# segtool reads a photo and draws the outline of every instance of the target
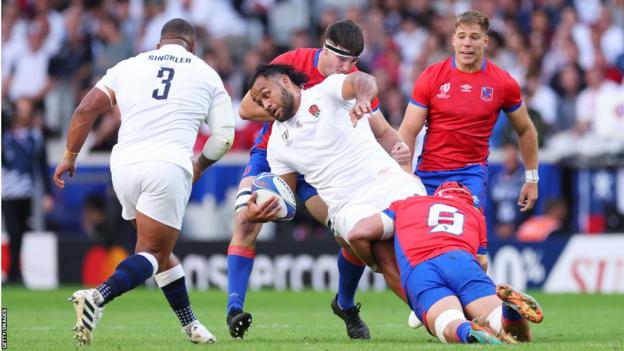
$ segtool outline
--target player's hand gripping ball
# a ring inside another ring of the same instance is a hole
[[[252,193],[256,193],[256,204],[261,205],[273,197],[277,197],[280,206],[279,219],[276,221],[283,222],[287,222],[293,219],[296,211],[296,200],[294,194],[286,182],[278,176],[268,172],[264,172],[257,176],[252,183],[251,189]]]

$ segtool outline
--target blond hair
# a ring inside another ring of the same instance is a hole
[[[468,11],[461,14],[456,17],[455,22],[454,28],[456,31],[458,27],[463,24],[470,24],[474,23],[480,26],[484,33],[487,33],[489,28],[489,21],[487,17],[482,13],[478,11]]]

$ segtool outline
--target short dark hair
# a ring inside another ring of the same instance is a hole
[[[489,26],[489,21],[487,17],[482,13],[478,11],[468,11],[463,13],[456,17],[455,24],[455,30],[462,24],[472,23],[477,24],[480,26],[484,33],[488,34]]]
[[[301,72],[297,71],[294,67],[290,65],[280,64],[264,64],[257,67],[256,70],[250,80],[249,86],[251,87],[259,77],[263,77],[267,78],[275,76],[283,75],[287,75],[294,84],[298,86],[301,86],[306,83],[309,79],[307,75]]]
[[[194,27],[190,23],[183,19],[179,18],[175,18],[167,22],[163,27],[161,31],[161,40],[166,39],[177,39],[181,40],[185,42],[189,45],[194,44],[196,35]]]
[[[341,20],[343,21],[332,22],[327,28],[325,32],[324,38],[329,41],[334,45],[339,46],[347,50],[351,55],[356,57],[360,55],[364,48],[364,37],[361,28],[351,20]]]

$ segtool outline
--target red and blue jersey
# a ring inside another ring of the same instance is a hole
[[[392,203],[384,213],[394,220],[394,230],[395,250],[400,270],[405,273],[411,268],[422,262],[450,251],[457,250],[465,251],[475,256],[485,254],[487,246],[487,232],[484,215],[476,208],[465,201],[437,196],[416,196]]]
[[[293,66],[295,70],[303,73],[308,76],[308,80],[302,88],[307,89],[321,83],[326,77],[322,75],[318,68],[318,63],[322,48],[301,48],[295,50],[289,51],[273,59],[270,64],[284,64]],[[265,122],[263,127],[257,138],[253,149],[261,149],[266,150],[269,138],[271,134],[273,122]],[[378,98],[374,98],[371,104],[373,111],[377,111],[379,104]],[[355,65],[349,73],[359,71]]]
[[[452,170],[475,164],[486,164],[489,153],[489,139],[501,109],[507,112],[513,112],[523,104],[519,85],[508,73],[491,62],[484,60],[481,70],[469,73],[463,72],[456,68],[454,57],[450,57],[444,61],[431,65],[419,76],[414,85],[410,103],[428,110],[426,122],[428,128],[422,153],[419,160],[418,171],[433,171]]]

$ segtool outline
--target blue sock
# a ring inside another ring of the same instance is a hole
[[[185,326],[192,322],[196,319],[191,308],[188,294],[185,282],[185,278],[184,276],[162,287],[161,288],[171,307],[176,314],[182,326]]]
[[[502,315],[503,319],[510,321],[518,321],[523,319],[523,318],[517,311],[512,308],[507,306],[508,305],[503,304],[502,307]]]
[[[154,271],[154,267],[150,261],[144,255],[134,254],[120,262],[115,271],[103,284],[96,288],[103,297],[103,301],[99,306],[103,306],[117,297],[139,285],[152,276]]]
[[[461,343],[469,343],[469,333],[471,329],[471,323],[467,321],[462,323],[457,327],[456,331],[456,335],[458,339]]]
[[[227,259],[228,267],[228,293],[227,314],[233,309],[238,309],[243,310],[248,283],[253,268],[255,253],[254,249],[233,246],[228,247],[228,255]]]
[[[355,306],[354,299],[359,281],[364,271],[365,267],[363,264],[355,264],[354,261],[359,261],[358,259],[347,254],[348,257],[345,256],[344,248],[338,253],[338,269],[339,273],[338,296],[337,302],[342,309],[348,309]]]

